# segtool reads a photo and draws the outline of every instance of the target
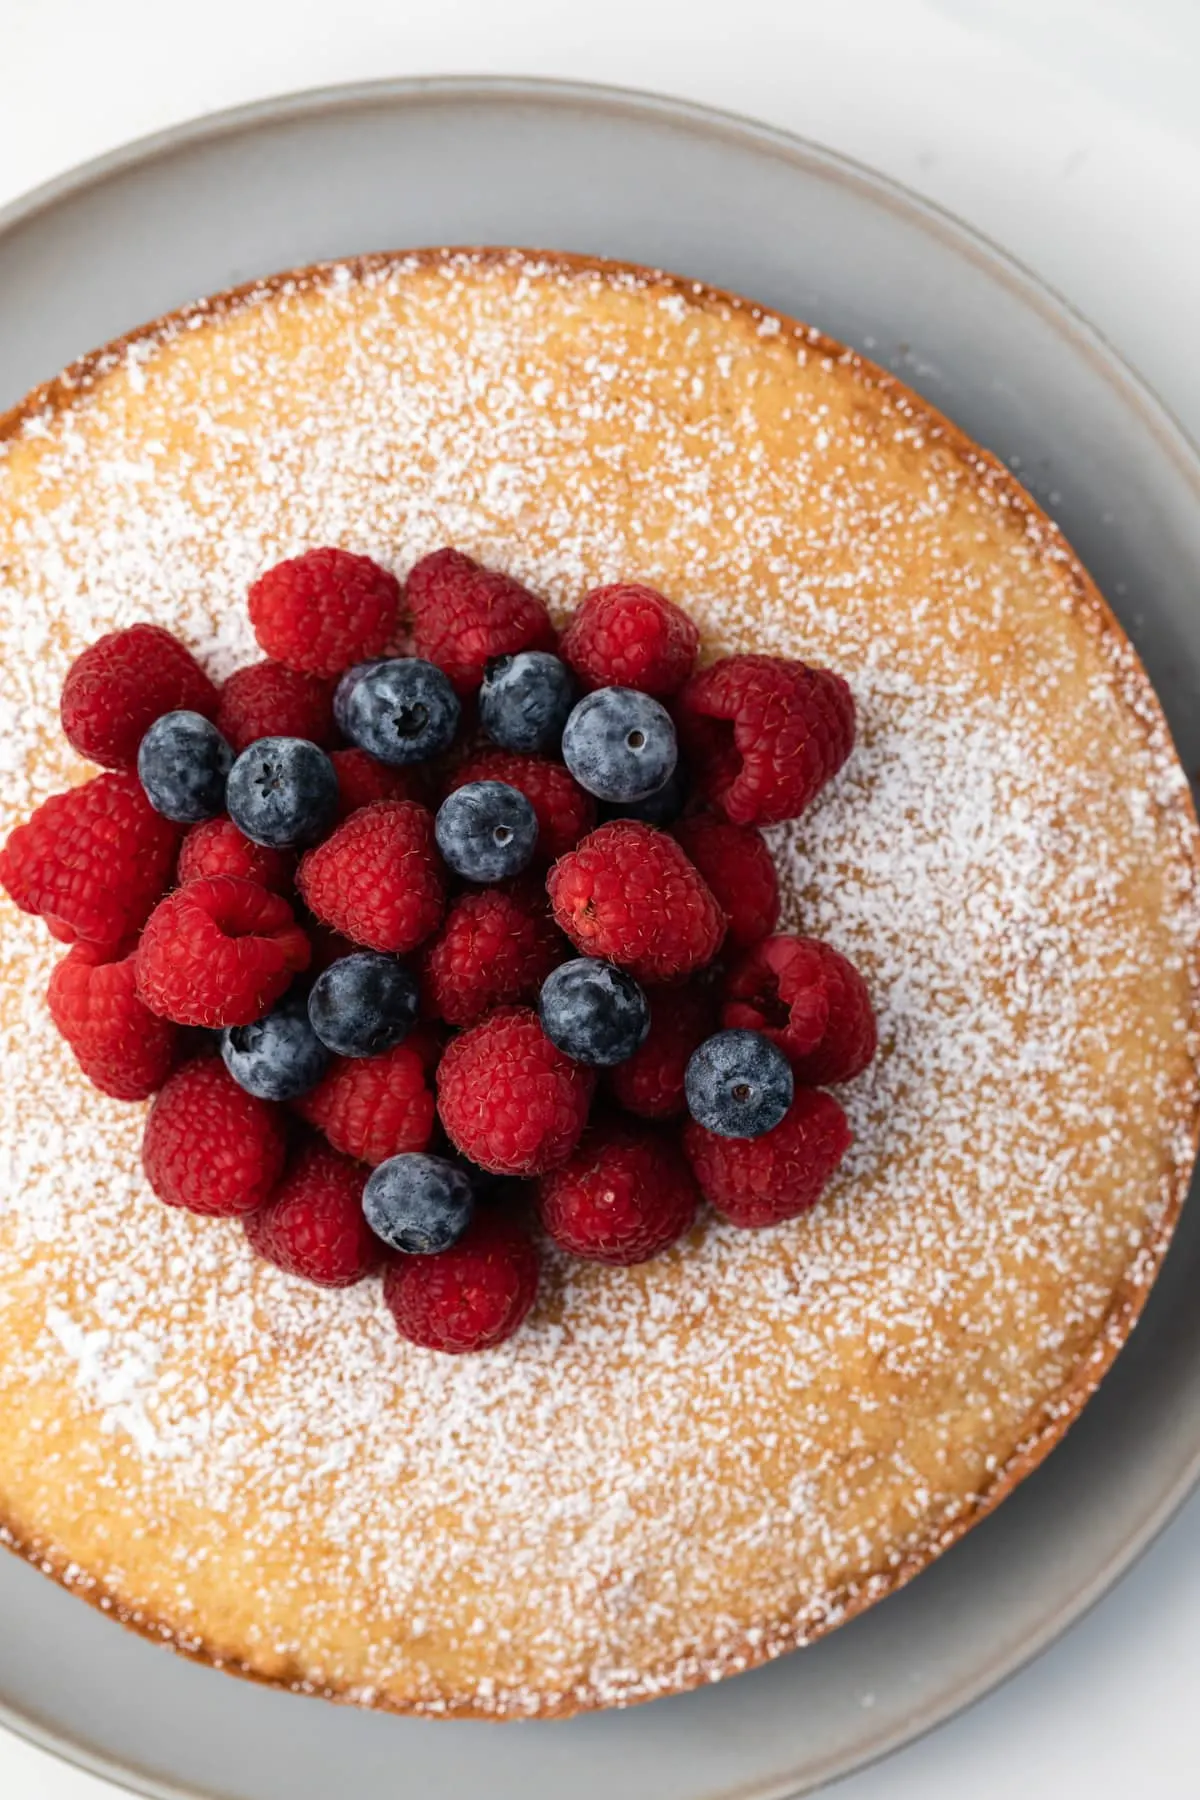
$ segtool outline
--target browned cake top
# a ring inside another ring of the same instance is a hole
[[[444,542],[512,571],[566,612],[590,584],[629,577],[657,584],[701,624],[706,653],[763,648],[831,664],[853,683],[862,726],[852,762],[803,821],[768,833],[783,873],[786,921],[842,946],[867,973],[881,1018],[882,1056],[844,1095],[857,1140],[828,1197],[809,1218],[757,1235],[704,1220],[680,1248],[632,1272],[551,1259],[531,1324],[496,1352],[451,1360],[400,1342],[373,1282],[347,1293],[317,1292],[252,1259],[237,1226],[171,1213],[148,1194],[137,1162],[142,1113],[88,1090],[48,1021],[42,993],[57,951],[37,922],[0,909],[0,1512],[11,1539],[122,1616],[249,1672],[375,1703],[436,1712],[531,1714],[644,1698],[748,1665],[833,1625],[916,1570],[1002,1494],[1060,1433],[1125,1337],[1158,1262],[1190,1167],[1195,1117],[1195,831],[1186,786],[1140,666],[1062,541],[1010,478],[903,388],[816,334],[704,289],[566,258],[436,254],[320,270],[173,319],[32,399],[0,448],[0,830],[82,771],[57,731],[57,697],[70,657],[102,631],[148,617],[177,630],[220,675],[254,655],[243,596],[264,566],[319,542],[369,553],[397,570]]]

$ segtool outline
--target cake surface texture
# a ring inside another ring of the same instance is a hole
[[[1144,670],[1065,541],[1005,470],[899,383],[809,328],[691,282],[567,256],[437,250],[320,267],[202,303],[89,358],[0,422],[0,831],[87,769],[60,736],[57,699],[71,658],[104,631],[148,619],[176,631],[218,680],[256,655],[244,595],[265,567],[319,543],[372,555],[402,576],[417,557],[450,543],[545,594],[560,621],[594,584],[652,582],[699,624],[705,656],[760,649],[834,667],[854,688],[860,736],[848,765],[800,822],[767,831],[781,873],[785,924],[841,947],[866,974],[881,1024],[880,1057],[842,1091],[856,1140],[829,1193],[812,1214],[771,1231],[739,1232],[707,1215],[677,1248],[634,1270],[549,1258],[538,1308],[516,1337],[485,1356],[442,1357],[399,1340],[374,1279],[344,1293],[315,1290],[254,1259],[236,1222],[199,1219],[159,1205],[139,1168],[143,1110],[91,1091],[48,1018],[44,987],[61,951],[39,921],[0,904],[0,1538],[125,1622],[220,1666],[308,1691],[429,1716],[531,1717],[648,1699],[745,1669],[827,1631],[908,1579],[1002,1498],[1067,1428],[1130,1331],[1164,1252],[1192,1168],[1197,1118],[1196,828],[1187,786]]]

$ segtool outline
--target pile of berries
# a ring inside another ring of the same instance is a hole
[[[625,1266],[657,1255],[691,1229],[703,1199],[737,1226],[771,1226],[812,1208],[851,1142],[843,1109],[826,1088],[859,1075],[876,1052],[875,1018],[862,976],[829,944],[780,933],[776,869],[758,826],[798,816],[847,759],[854,739],[853,697],[838,675],[774,656],[734,655],[697,672],[698,632],[684,612],[649,587],[621,583],[588,593],[560,639],[536,594],[450,548],[420,559],[404,584],[365,556],[318,548],[267,571],[250,590],[248,610],[265,659],[215,686],[182,643],[152,624],[106,635],[77,658],[64,685],[61,721],[70,744],[104,771],[45,802],[0,850],[0,883],[69,947],[48,986],[51,1016],[91,1082],[119,1100],[148,1100],[143,1156],[149,1184],[166,1204],[241,1221],[253,1250],[289,1273],[336,1288],[378,1272],[401,1335],[450,1353],[491,1347],[515,1332],[536,1299],[539,1257],[524,1195],[549,1238],[574,1256]]]

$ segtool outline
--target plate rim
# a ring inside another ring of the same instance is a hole
[[[380,107],[503,101],[624,112],[687,127],[708,136],[740,141],[887,202],[984,269],[1077,346],[1150,431],[1200,500],[1200,448],[1155,389],[1070,300],[994,239],[904,183],[814,140],[743,114],[648,89],[551,77],[473,74],[430,74],[391,77],[291,90],[186,119],[132,139],[55,175],[0,208],[0,238],[116,175],[155,163],[183,150],[285,122]],[[889,1730],[837,1773],[746,1790],[736,1800],[790,1800],[880,1761],[969,1709],[1029,1665],[1070,1630],[1140,1560],[1200,1482],[1200,1442],[1178,1475],[1136,1529],[1057,1615],[1015,1649],[1002,1651],[953,1698],[929,1702],[916,1718]],[[17,1737],[124,1791],[160,1800],[228,1800],[216,1790],[179,1784],[93,1749],[85,1742],[0,1698],[0,1723]]]

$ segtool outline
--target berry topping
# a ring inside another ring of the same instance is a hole
[[[225,1217],[247,1214],[263,1204],[282,1175],[286,1152],[284,1114],[239,1087],[216,1057],[205,1057],[185,1064],[166,1082],[147,1115],[143,1141],[143,1163],[150,1186],[162,1201],[202,1215]]]
[[[529,1313],[537,1296],[539,1258],[531,1239],[515,1221],[499,1212],[480,1213],[462,1237],[440,1256],[398,1258],[386,1268],[383,1295],[401,1336],[418,1346],[454,1355],[492,1348],[513,1335]]]
[[[637,689],[660,698],[674,694],[691,675],[699,649],[699,632],[687,613],[650,587],[634,583],[619,583],[595,589],[585,597],[562,638],[562,652],[587,690],[614,686]]]
[[[196,712],[178,711],[164,715],[153,723],[143,738],[137,756],[138,777],[153,808],[166,818],[184,825],[212,818],[224,811],[226,785],[233,759],[231,748],[214,724]]]
[[[269,1202],[243,1221],[246,1236],[255,1253],[289,1274],[328,1288],[347,1288],[374,1272],[383,1260],[383,1248],[366,1222],[361,1208],[366,1172],[354,1162],[323,1145],[315,1144],[302,1148]]]
[[[178,1023],[211,1028],[252,1024],[284,993],[294,974],[308,966],[310,946],[287,901],[249,881],[228,876],[190,882],[160,902],[147,922],[136,953],[137,988],[142,999],[153,1012]]]
[[[677,759],[676,731],[670,716],[658,701],[633,689],[612,687],[592,692],[577,704],[569,716],[562,738],[563,758],[572,775],[586,791],[605,801],[624,804],[639,801],[663,788],[673,774]]]
[[[526,650],[554,650],[557,637],[544,603],[508,575],[486,569],[461,552],[446,547],[419,560],[409,573],[405,592],[417,651],[444,669],[460,695],[479,687],[489,661]]]
[[[106,635],[81,653],[69,669],[62,692],[61,717],[66,738],[80,755],[108,769],[134,769],[141,740],[154,721],[164,714],[179,710],[195,711],[211,719],[217,713],[217,690],[185,646],[163,628],[144,622]]]
[[[691,1120],[684,1129],[684,1146],[704,1196],[732,1225],[750,1228],[769,1226],[797,1217],[814,1206],[849,1148],[851,1133],[842,1108],[832,1096],[820,1090],[798,1089],[785,1118],[765,1135],[752,1139],[722,1137]]]
[[[693,1051],[714,1030],[714,1000],[708,985],[693,983],[685,986],[655,989],[649,994],[650,1028],[644,1042],[627,1061],[616,1066],[609,1075],[609,1086],[615,1100],[630,1113],[652,1120],[668,1118],[685,1111],[685,1070]]]
[[[855,738],[855,708],[851,691],[841,676],[794,661],[765,655],[740,655],[721,660],[692,678],[678,696],[674,712],[682,746],[700,793],[738,824],[767,824],[798,817],[847,760]]]
[[[496,1007],[535,999],[543,982],[566,948],[551,919],[544,891],[530,881],[508,888],[493,888],[464,894],[453,903],[442,926],[424,954],[423,980],[426,1008],[454,1027],[471,1024]]]
[[[695,1180],[676,1141],[655,1128],[632,1122],[618,1122],[589,1130],[568,1162],[540,1179],[537,1207],[547,1234],[563,1249],[583,1259],[623,1266],[644,1262],[661,1253],[691,1228],[701,1198]]]
[[[338,782],[338,815],[339,821],[361,807],[384,799],[407,799],[422,801],[426,792],[426,785],[421,771],[415,767],[403,768],[382,763],[357,747],[333,751],[330,758]]]
[[[401,593],[396,578],[370,559],[334,548],[318,548],[279,564],[260,577],[249,590],[249,614],[258,642],[267,656],[298,671],[333,678],[357,661],[382,654],[397,627]]]
[[[431,1138],[435,1116],[434,1098],[426,1085],[426,1067],[417,1050],[405,1043],[376,1058],[349,1060],[335,1059],[321,1083],[297,1102],[297,1110],[312,1125],[319,1129],[335,1149],[374,1166],[401,1152],[424,1150]]]
[[[368,1179],[363,1198],[363,1211],[372,1230],[389,1248],[412,1256],[439,1255],[458,1241],[469,1226],[474,1210],[473,1185],[465,1170],[449,1159],[417,1152],[394,1156],[376,1167]]]
[[[445,878],[436,849],[433,817],[424,807],[410,801],[382,801],[354,811],[322,845],[302,858],[297,877],[299,892],[316,917],[360,946],[400,955],[418,946],[440,923],[445,903]]]
[[[710,887],[729,920],[728,943],[740,948],[757,942],[775,929],[780,913],[779,886],[774,860],[757,827],[736,825],[717,813],[699,813],[680,820],[671,832]]]
[[[456,1147],[481,1168],[498,1174],[535,1175],[551,1168],[568,1157],[583,1131],[596,1077],[566,1057],[544,1033],[533,1010],[512,1006],[497,1011],[450,1042],[438,1068],[438,1108],[445,1130]]]
[[[538,823],[533,805],[519,789],[499,781],[477,781],[455,788],[443,802],[436,816],[436,842],[447,865],[463,878],[481,883],[494,883],[517,875],[531,861],[537,845]]]
[[[291,669],[281,663],[267,660],[239,669],[221,687],[216,723],[237,755],[259,739],[280,737],[305,739],[327,749],[337,742],[330,683],[321,677]]]
[[[772,1130],[786,1114],[793,1098],[794,1080],[790,1064],[781,1050],[758,1032],[726,1029],[706,1039],[693,1053],[685,1071],[685,1095],[691,1116],[709,1131],[730,1138],[757,1138]]]
[[[518,753],[557,752],[576,694],[575,681],[568,666],[558,657],[543,651],[527,651],[494,659],[487,664],[479,698],[479,715],[482,728],[497,745]]]
[[[229,1027],[222,1032],[221,1053],[225,1066],[238,1085],[261,1099],[278,1102],[295,1100],[315,1086],[326,1073],[330,1055],[309,1024],[307,1009],[303,997],[289,994],[269,1012],[249,1025]]]
[[[338,784],[335,769],[328,755],[314,744],[298,737],[261,738],[238,756],[229,775],[225,801],[231,818],[243,833],[257,843],[276,850],[319,841],[332,824],[338,809]]]
[[[344,731],[355,745],[389,765],[407,765],[429,760],[450,747],[460,723],[460,701],[445,674],[430,661],[409,657],[374,663],[361,673],[338,704]]]
[[[20,910],[42,916],[56,937],[69,942],[76,938],[113,947],[137,932],[170,880],[179,838],[178,829],[152,808],[135,774],[104,774],[42,803],[25,825],[15,828],[0,853],[0,881]]]
[[[547,1035],[571,1060],[595,1067],[608,1067],[625,1061],[643,1043],[649,1031],[650,1015],[646,995],[632,975],[610,964],[586,957],[565,962],[554,970],[541,989],[538,1006],[540,1022]]]
[[[327,1048],[343,1058],[375,1057],[399,1045],[407,1036],[418,1014],[418,992],[416,980],[407,968],[392,957],[373,951],[359,951],[332,962],[315,980],[306,1005],[313,1030]]]
[[[172,1069],[178,1038],[176,1026],[153,1015],[137,996],[133,956],[79,942],[55,967],[48,986],[47,1001],[53,1022],[71,1049],[84,1075],[103,1093],[125,1102],[145,1099],[161,1087]]]
[[[799,1085],[810,1086],[833,1084],[852,1079],[868,1067],[877,1049],[877,1029],[869,992],[861,974],[841,953],[819,940],[781,935],[765,939],[736,963],[727,976],[722,1017],[725,1025],[762,1032],[790,1058]]]
[[[635,821],[616,821],[600,827],[553,866],[546,884],[557,922],[581,951],[627,967],[640,981],[671,981],[705,965],[715,956],[724,935],[725,917],[706,883],[672,838],[651,826]]]
[[[499,781],[516,788],[528,798],[537,816],[538,836],[535,858],[539,863],[550,862],[572,847],[596,825],[596,801],[579,787],[563,764],[507,751],[485,749],[467,758],[448,783],[448,792],[476,781]]]
[[[291,892],[294,875],[294,858],[283,852],[253,843],[228,818],[214,818],[195,826],[187,832],[180,850],[177,877],[180,884],[209,877],[228,875],[250,880],[278,892]]]

